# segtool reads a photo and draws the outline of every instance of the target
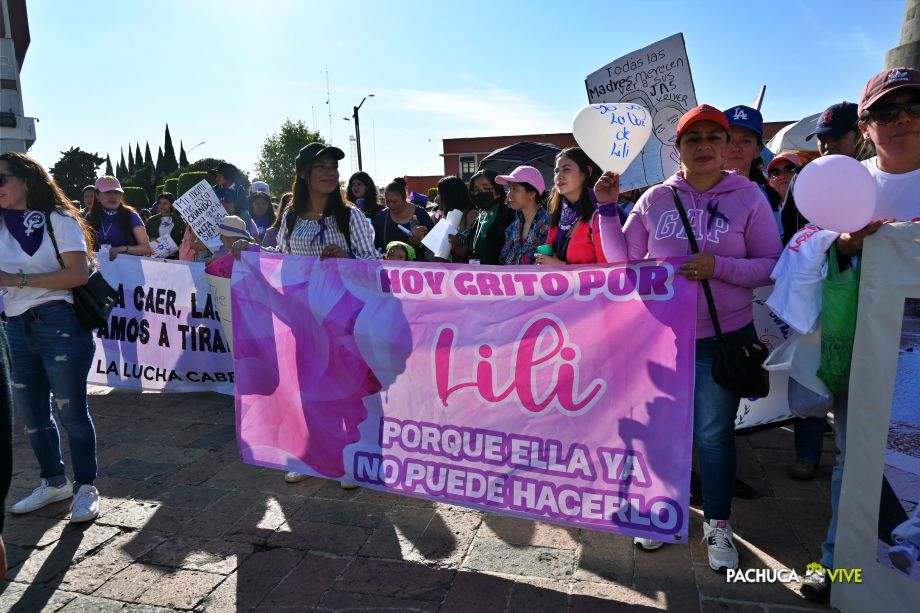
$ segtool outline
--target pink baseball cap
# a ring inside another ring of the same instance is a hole
[[[785,161],[791,163],[794,167],[798,167],[802,165],[801,157],[793,153],[782,153],[782,154],[775,156],[768,165],[767,170],[770,170],[781,161]]]
[[[95,183],[95,189],[102,193],[112,191],[116,191],[123,192],[120,182],[116,177],[110,176],[105,176],[97,179]]]
[[[539,170],[531,166],[523,165],[514,169],[510,175],[498,175],[495,180],[497,184],[505,185],[512,183],[525,183],[530,185],[541,194],[545,191],[545,182],[543,177]]]

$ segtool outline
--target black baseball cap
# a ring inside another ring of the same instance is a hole
[[[815,129],[806,137],[806,141],[810,140],[813,136],[818,135],[835,139],[839,138],[856,128],[858,119],[857,108],[857,104],[844,101],[833,105],[827,108],[821,116],[817,119]]]
[[[300,171],[310,164],[320,155],[328,153],[336,160],[342,160],[345,156],[344,152],[340,149],[334,146],[323,144],[325,143],[313,142],[300,149],[294,160],[296,171]]]

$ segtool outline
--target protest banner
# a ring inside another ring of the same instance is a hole
[[[232,288],[238,441],[245,462],[356,483],[366,487],[537,520],[682,543],[687,541],[694,363],[696,285],[675,273],[683,258],[598,267],[468,267],[440,264],[412,264],[245,253],[233,268]]]
[[[630,190],[661,182],[678,170],[678,156],[674,147],[678,119],[688,110],[696,106],[697,102],[683,35],[679,33],[621,57],[587,76],[585,82],[589,103],[634,103],[648,109],[651,115],[652,134],[639,156],[621,176],[621,189]]]
[[[920,293],[920,223],[896,223],[883,226],[876,234],[866,238],[863,253],[857,324],[850,375],[846,430],[846,461],[840,498],[833,567],[851,572],[831,592],[831,605],[841,611],[913,611],[920,598],[920,478]]]
[[[171,236],[167,234],[158,238],[150,243],[152,251],[152,257],[164,259],[178,252],[179,248]]]
[[[213,251],[220,249],[221,243],[218,227],[226,212],[211,187],[206,181],[202,180],[176,200],[173,205],[202,242]]]
[[[232,356],[224,336],[218,312],[210,296],[203,263],[153,259],[121,255],[112,261],[100,259],[100,270],[108,282],[119,291],[120,297],[110,316],[109,323],[95,332],[96,349],[88,383],[122,388],[182,392],[209,391],[232,394],[234,378]]]

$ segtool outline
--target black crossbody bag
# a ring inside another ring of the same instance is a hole
[[[95,266],[90,265],[89,274],[86,284],[72,288],[75,313],[78,321],[83,328],[90,330],[98,329],[108,323],[109,316],[119,296],[118,291],[112,288]],[[50,216],[46,214],[45,219],[46,227],[54,248],[57,259],[62,269],[65,268],[55,236]]]
[[[762,366],[770,352],[759,340],[739,331],[723,334],[721,330],[710,286],[708,280],[700,280],[703,289],[716,336],[716,343],[712,367],[713,380],[719,385],[740,397],[745,398],[766,397],[769,393],[769,374]],[[679,213],[693,253],[699,253],[694,231],[690,224],[685,210],[675,189],[671,187],[672,195]]]

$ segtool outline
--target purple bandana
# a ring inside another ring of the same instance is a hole
[[[45,216],[42,212],[28,210],[24,211],[3,209],[2,213],[4,222],[12,235],[29,256],[34,256],[41,245],[44,236]]]
[[[559,233],[567,233],[577,222],[579,218],[579,212],[571,206],[566,198],[562,198],[562,207],[561,216],[559,224]]]

